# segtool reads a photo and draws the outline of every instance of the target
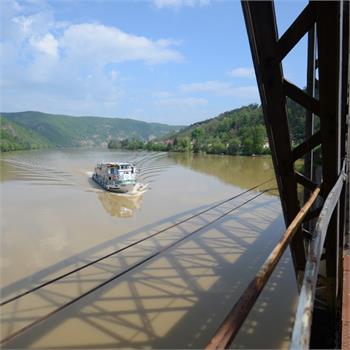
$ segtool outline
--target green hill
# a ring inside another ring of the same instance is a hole
[[[203,152],[215,154],[239,154],[248,155],[269,153],[268,141],[261,106],[255,104],[251,104],[240,108],[225,112],[214,118],[195,123],[169,136],[153,141],[146,142],[134,139],[130,140],[116,141],[112,140],[108,143],[110,148],[125,148],[129,149],[144,148],[150,150],[155,150],[185,152]],[[287,102],[287,108],[289,119],[290,133],[292,142],[295,146],[302,141],[304,136],[304,125],[303,121],[305,114],[304,109],[289,99]]]
[[[207,153],[242,154],[263,154],[269,152],[265,125],[261,106],[256,104],[252,104],[234,110],[223,113],[214,118],[193,124],[183,129],[174,135],[173,140],[174,150],[182,150],[192,146],[192,151],[206,151]],[[299,144],[304,139],[304,124],[305,112],[302,107],[290,100],[287,100],[287,109],[289,124],[291,141],[295,145]]]
[[[30,112],[8,113],[1,113],[2,119],[6,120],[1,126],[2,139],[1,144],[1,150],[26,149],[42,147],[106,146],[109,139],[115,139],[136,138],[142,140],[148,140],[165,135],[171,132],[177,131],[182,127],[156,123],[149,123],[130,119],[91,117],[75,117],[63,115],[57,115],[28,111]]]
[[[20,150],[42,148],[46,148],[51,146],[51,143],[46,139],[42,137],[38,134],[32,131],[22,127],[0,115],[0,151],[7,151]]]
[[[208,153],[219,154],[262,154],[266,148],[267,137],[261,108],[257,104],[253,104],[229,111],[225,112],[214,118],[193,124],[185,128],[174,135],[172,139],[173,147],[174,151],[184,151],[190,148],[195,152],[204,151]]]

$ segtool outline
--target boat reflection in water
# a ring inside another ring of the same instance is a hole
[[[142,194],[136,195],[129,195],[113,193],[108,192],[98,193],[98,197],[102,204],[104,208],[110,215],[125,218],[131,217],[135,214],[133,213],[140,208],[142,202],[143,196]]]

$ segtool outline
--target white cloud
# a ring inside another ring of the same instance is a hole
[[[120,107],[131,96],[125,92],[126,80],[118,66],[121,62],[136,61],[154,68],[156,64],[182,61],[183,57],[176,47],[180,45],[179,41],[167,38],[150,38],[125,32],[114,26],[107,26],[97,23],[85,23],[75,24],[63,21],[56,21],[51,7],[44,2],[40,2],[37,8],[35,3],[21,2],[21,7],[14,1],[6,1],[1,3],[0,15],[3,29],[0,34],[0,48],[2,53],[0,57],[1,71],[1,86],[6,88],[2,89],[2,109],[10,111],[27,110],[40,110],[57,113],[115,115]]]
[[[256,85],[253,85],[249,86],[242,86],[236,87],[232,89],[232,96],[236,97],[237,98],[241,98],[249,101],[250,102],[258,102],[260,99],[257,86]]]
[[[26,33],[29,32],[31,26],[33,22],[33,20],[29,15],[28,17],[22,16],[17,16],[19,17],[15,17],[11,20],[15,23],[19,25],[19,29]]]
[[[126,33],[115,27],[106,26],[99,24],[93,24],[83,23],[69,26],[64,32],[59,41],[60,46],[66,51],[68,55],[78,58],[84,57],[97,63],[104,64],[113,62],[116,63],[139,60],[148,63],[153,64],[171,62],[179,62],[183,60],[182,55],[177,51],[171,48],[175,41],[163,39],[157,40],[152,40],[145,37]]]
[[[182,109],[187,108],[194,108],[205,105],[209,102],[207,100],[203,98],[189,97],[169,97],[171,98],[166,98],[160,99],[156,101],[156,105]]]
[[[17,1],[13,0],[11,1],[10,2],[12,7],[14,11],[18,12],[22,10],[22,7]]]
[[[255,77],[255,73],[254,68],[250,67],[241,67],[233,69],[227,73],[233,77],[245,78],[254,79]]]
[[[151,94],[154,99],[154,104],[158,106],[175,108],[180,109],[193,108],[203,106],[208,104],[208,100],[204,98],[193,97],[189,96],[182,96],[173,92],[163,90],[161,91],[156,91]]]
[[[156,91],[152,93],[152,96],[158,98],[168,98],[174,96],[174,94],[170,92],[166,91]]]
[[[117,79],[119,74],[118,71],[117,71],[114,69],[113,68],[110,72],[110,76],[111,80],[115,80]]]
[[[180,90],[184,92],[210,92],[223,93],[232,87],[231,83],[227,82],[213,81],[207,81],[205,82],[185,84],[184,84],[180,86]]]
[[[188,84],[184,84],[180,86],[180,91],[187,93],[189,92],[194,93],[209,93],[221,96],[240,98],[247,99],[253,101],[258,101],[258,90],[256,85],[242,86],[234,86],[231,82],[213,81],[205,81],[207,82],[192,83]]]
[[[22,7],[16,1],[12,0],[2,0],[0,3],[0,10],[1,8],[0,15],[1,22],[4,23],[4,21],[8,21],[9,18],[12,18],[18,15],[22,9]],[[6,29],[2,24],[2,31]]]
[[[33,47],[38,50],[38,51],[53,57],[57,57],[58,55],[58,42],[54,37],[52,34],[48,33],[47,34],[40,38],[31,38],[30,42]]]
[[[172,8],[178,8],[186,6],[189,7],[200,6],[204,6],[209,4],[211,0],[153,0],[153,4],[158,8],[167,8],[165,7]]]
[[[43,35],[50,31],[50,30],[55,28],[55,22],[53,14],[51,11],[40,11],[30,15],[26,15],[20,14],[17,16],[12,18],[11,21],[21,30],[23,35],[27,36],[36,35]]]

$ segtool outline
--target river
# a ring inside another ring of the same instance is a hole
[[[229,310],[252,278],[283,232],[284,226],[279,200],[274,189],[252,199],[260,193],[255,191],[238,194],[274,176],[271,161],[268,157],[244,157],[176,154],[122,151],[102,149],[62,149],[3,153],[0,160],[1,204],[1,301],[8,299],[142,239],[140,243],[111,256],[5,305],[1,309],[1,337],[6,338],[19,331],[18,336],[7,341],[4,346],[10,348],[203,348]],[[287,250],[231,347],[235,348],[288,348],[297,292],[290,254]],[[139,170],[141,181],[148,184],[148,191],[137,196],[130,196],[106,193],[90,180],[96,162],[113,160],[134,161]],[[23,332],[20,330],[50,313],[55,314]],[[190,216],[195,215],[226,199],[238,196],[187,221]],[[55,310],[86,293],[85,297],[57,312]],[[273,188],[277,185],[273,181],[261,186],[259,190]],[[98,286],[109,279],[114,279],[103,287]]]

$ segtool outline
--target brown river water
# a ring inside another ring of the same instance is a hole
[[[284,230],[284,226],[280,203],[275,191],[265,192],[254,199],[260,192],[250,191],[200,214],[204,210],[273,177],[271,160],[264,157],[260,158],[117,151],[102,149],[64,149],[20,152],[2,154],[0,162],[1,204],[1,302],[140,240],[144,240],[120,252],[58,280],[1,307],[1,339],[6,339],[3,348],[63,348],[203,348],[206,344],[275,245]],[[231,348],[288,348],[297,292],[290,254],[287,250],[233,343]],[[149,185],[146,192],[134,196],[107,193],[92,182],[90,177],[97,161],[134,161],[140,172],[140,181]],[[276,187],[272,181],[259,187],[259,191]],[[80,299],[57,312],[57,309],[79,297]]]

